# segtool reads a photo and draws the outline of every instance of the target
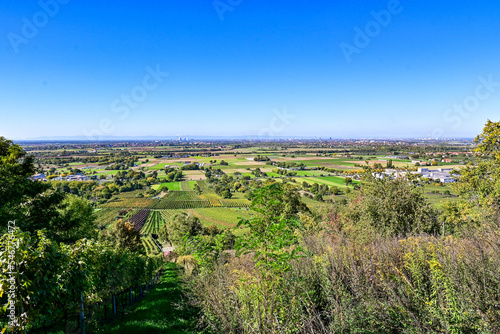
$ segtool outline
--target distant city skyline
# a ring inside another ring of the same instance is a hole
[[[0,136],[18,140],[43,137],[79,137],[91,139],[146,136],[163,137],[227,137],[256,136],[265,138],[301,137],[320,138],[472,138],[481,132],[486,119],[500,120],[500,46],[497,41],[500,28],[500,3],[492,1],[472,2],[463,0],[438,2],[401,0],[379,1],[318,1],[313,3],[276,1],[208,1],[204,2],[120,1],[119,5],[94,1],[81,2],[64,0],[18,1],[0,1]]]

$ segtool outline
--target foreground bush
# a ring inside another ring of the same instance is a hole
[[[269,289],[271,278],[259,274],[252,257],[234,258],[226,263],[219,263],[210,275],[200,276],[191,281],[195,300],[204,312],[206,324],[223,333],[332,333],[339,332],[446,333],[497,333],[500,329],[500,233],[498,228],[492,228],[478,234],[458,239],[451,236],[441,238],[425,236],[394,239],[379,237],[361,241],[358,237],[324,234],[316,234],[305,238],[304,245],[312,255],[292,262],[292,270],[284,276],[283,280]]]

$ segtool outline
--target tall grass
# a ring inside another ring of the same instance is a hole
[[[373,235],[361,238],[354,234],[320,232],[304,235],[302,239],[303,246],[310,252],[310,256],[293,262],[292,270],[280,280],[273,281],[270,277],[259,273],[250,255],[219,262],[209,275],[191,277],[192,300],[203,310],[205,324],[217,331],[228,333],[450,333],[500,333],[500,230],[496,225],[459,237],[414,236],[402,239]]]

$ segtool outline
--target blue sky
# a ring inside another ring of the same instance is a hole
[[[500,43],[500,3],[496,1],[352,1],[278,1],[218,0],[150,1],[4,0],[0,5],[0,135],[16,139],[46,136],[154,136],[196,135],[219,136],[255,135],[327,137],[472,137],[479,133],[488,118],[496,121],[500,120]]]

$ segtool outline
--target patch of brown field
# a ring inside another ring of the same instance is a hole
[[[236,169],[232,170],[233,174],[235,172],[245,173],[249,173],[250,171],[245,169],[239,168],[240,169]]]
[[[174,163],[179,162],[183,163],[187,161],[192,162],[197,162],[197,160],[201,160],[206,158],[202,158],[190,157],[188,158],[182,158],[168,159],[164,159],[158,160],[162,163]],[[203,162],[202,160],[201,162]]]
[[[186,175],[195,175],[204,174],[204,172],[199,170],[183,170],[182,172]]]
[[[129,168],[134,170],[137,169],[138,169],[142,167],[152,167],[162,162],[160,161],[162,160],[153,160],[155,161],[151,161],[145,164],[138,165],[138,166],[133,167]]]
[[[265,165],[265,162],[257,161],[251,161],[250,160],[246,161],[238,162],[234,163],[234,165]]]
[[[239,157],[242,158],[243,156],[236,155],[236,157],[232,154],[222,154],[218,156],[213,156],[211,160],[216,160],[218,161],[226,159],[234,159]]]
[[[330,163],[322,162],[318,162],[320,163],[316,163],[320,166],[329,167],[327,168],[342,169],[351,169],[356,168],[352,166],[338,165]]]
[[[167,195],[168,192],[162,191],[158,196],[159,198],[163,198],[166,194]]]
[[[79,169],[85,167],[98,168],[103,166],[101,166],[93,164],[80,164],[82,165],[78,165],[70,166],[75,169]]]
[[[331,160],[335,158],[329,157],[320,157],[312,156],[310,157],[294,157],[296,158],[287,157],[273,158],[270,160],[277,161],[296,161],[305,160],[303,161],[312,160]]]
[[[194,174],[190,175],[185,175],[185,178],[188,180],[192,180],[190,181],[197,180],[205,180],[206,178],[204,174],[199,174],[193,175]]]

